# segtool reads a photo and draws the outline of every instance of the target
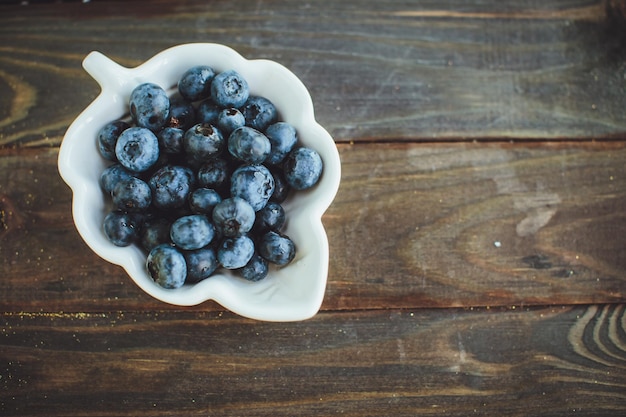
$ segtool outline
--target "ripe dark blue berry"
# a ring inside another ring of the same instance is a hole
[[[221,196],[215,190],[208,188],[197,188],[189,195],[189,206],[192,212],[198,214],[203,214],[211,216],[216,205],[222,201]]]
[[[271,165],[277,165],[282,163],[288,153],[293,149],[297,142],[297,134],[295,128],[291,125],[285,122],[278,122],[271,125],[266,129],[265,133],[271,144],[271,150],[265,162]]]
[[[285,212],[282,206],[278,202],[269,201],[266,206],[256,213],[255,223],[253,227],[255,234],[261,235],[269,231],[274,231],[279,232],[285,224],[286,218]]]
[[[103,128],[101,128],[97,135],[98,148],[101,155],[106,159],[112,161],[116,161],[117,159],[115,152],[115,146],[118,138],[122,132],[130,127],[128,123],[122,120],[117,120],[106,124]]]
[[[219,266],[219,265],[215,251],[211,248],[202,248],[191,251],[186,251],[183,253],[187,267],[187,277],[185,282],[190,283],[197,283],[211,276]]]
[[[221,107],[216,104],[210,99],[208,99],[203,101],[199,104],[196,113],[197,124],[198,123],[216,125],[218,120],[218,116],[222,109]]]
[[[170,107],[170,101],[166,92],[158,85],[151,83],[143,83],[134,88],[130,96],[130,115],[137,126],[149,129],[153,131],[157,131],[164,126],[168,119]]]
[[[212,67],[204,65],[199,65],[188,69],[181,77],[178,83],[178,89],[181,95],[188,100],[192,101],[196,101],[208,98],[210,95],[211,87],[211,83],[216,73]]]
[[[240,160],[246,163],[255,164],[259,164],[263,162],[271,152],[271,145],[269,140],[264,134],[253,128],[245,126],[233,131],[228,138],[228,150],[231,155]]]
[[[170,233],[171,221],[162,217],[145,220],[141,229],[140,242],[141,246],[146,252],[150,252],[155,247],[161,244],[170,243]]]
[[[217,257],[220,264],[227,269],[238,269],[244,267],[251,259],[254,253],[254,243],[249,237],[245,235],[235,237],[231,237],[223,239],[217,251]]]
[[[196,214],[180,217],[172,223],[170,231],[170,237],[173,243],[178,247],[185,250],[192,250],[199,249],[209,244],[214,237],[215,231],[213,226],[205,215]]]
[[[113,203],[118,209],[128,211],[140,212],[148,209],[152,201],[151,189],[147,183],[140,179],[135,177],[130,177],[120,181],[116,184],[111,192],[111,195]]]
[[[322,161],[320,156],[314,149],[303,147],[295,149],[286,156],[283,166],[285,179],[291,187],[297,190],[302,190],[310,188],[317,183],[321,175],[323,167]]]
[[[160,131],[157,135],[157,137],[161,151],[166,154],[178,154],[182,153],[183,149],[183,136],[185,132],[182,129],[173,127],[166,127]]]
[[[124,247],[136,242],[139,238],[143,217],[137,213],[131,213],[117,210],[108,213],[103,222],[103,230],[109,241],[111,241],[114,245]]]
[[[231,176],[231,185],[230,190],[232,196],[240,197],[248,201],[255,211],[258,211],[266,205],[274,190],[275,185],[273,176],[267,168],[263,165],[245,165],[236,169]]]
[[[239,197],[232,197],[223,200],[214,207],[212,217],[214,225],[223,236],[231,237],[241,235],[250,231],[254,225],[255,217],[255,213],[253,207],[245,200]]]
[[[219,155],[223,149],[225,141],[220,131],[212,125],[208,124],[197,124],[185,132],[183,139],[183,144],[185,152],[194,159],[201,162],[208,160]]]
[[[270,231],[263,235],[260,239],[258,246],[259,254],[268,261],[278,265],[283,266],[289,263],[294,259],[296,250],[295,245],[289,237],[280,234],[276,232]]]
[[[183,207],[188,200],[189,195],[195,187],[195,178],[192,170],[186,167],[178,166],[165,166],[154,173],[148,182],[152,192],[153,205],[158,209],[167,210],[177,209]]]
[[[211,84],[211,98],[216,104],[223,108],[233,107],[238,108],[245,104],[249,96],[249,87],[247,82],[236,70],[229,70],[220,73],[215,76]]]
[[[269,270],[269,266],[268,261],[259,255],[255,253],[248,262],[245,266],[238,270],[239,274],[245,279],[249,281],[256,282],[261,280],[265,278],[268,274]]]
[[[101,187],[106,194],[110,194],[116,184],[122,180],[129,178],[134,175],[120,164],[116,163],[109,166],[105,168],[101,174],[99,182]]]
[[[167,289],[174,289],[179,288],[184,284],[187,274],[187,267],[185,259],[181,252],[169,244],[161,244],[152,249],[149,253],[146,262],[146,266],[151,276],[158,285]]]
[[[229,183],[231,172],[230,166],[226,160],[219,158],[214,158],[204,163],[198,170],[197,176],[198,180],[198,185],[202,187],[210,188],[221,191],[229,186]]]
[[[250,96],[249,98],[241,110],[246,120],[246,125],[251,127],[260,131],[265,131],[268,126],[276,122],[278,118],[278,113],[276,108],[272,102],[266,98],[258,96]]]
[[[168,121],[166,122],[165,127],[172,127],[181,129],[184,131],[188,129],[196,123],[195,109],[192,103],[179,96],[176,96],[170,100],[170,109]]]
[[[236,129],[245,125],[245,119],[242,113],[238,109],[234,108],[228,108],[220,111],[218,115],[217,122],[217,127],[222,131],[224,135],[228,135]]]
[[[276,167],[271,167],[270,171],[274,179],[275,184],[274,191],[271,196],[269,200],[279,203],[283,203],[288,196],[291,190],[290,186],[284,178],[284,174],[282,170]]]
[[[115,153],[118,161],[127,169],[134,172],[142,172],[146,171],[156,163],[159,157],[159,147],[158,140],[154,133],[148,129],[143,127],[132,127],[123,131],[118,138],[115,149]]]

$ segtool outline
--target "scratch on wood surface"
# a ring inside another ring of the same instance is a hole
[[[40,318],[42,317],[54,319],[78,319],[82,320],[89,319],[96,317],[104,318],[108,315],[104,313],[73,312],[65,312],[61,311],[57,312],[33,312],[21,311],[19,312],[6,312],[2,313],[2,316],[7,317],[34,318]]]
[[[408,17],[450,18],[479,19],[551,19],[576,20],[599,21],[606,17],[606,8],[604,4],[598,4],[592,6],[559,10],[523,10],[479,12],[468,12],[449,10],[407,10],[392,12],[391,16]]]

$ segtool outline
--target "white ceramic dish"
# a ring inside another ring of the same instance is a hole
[[[311,98],[306,88],[298,78],[281,64],[267,60],[247,60],[230,48],[217,44],[198,43],[176,46],[162,52],[135,68],[124,68],[98,52],[92,52],[83,60],[83,68],[101,85],[101,93],[77,118],[68,129],[61,145],[58,161],[59,173],[73,191],[73,215],[76,228],[89,247],[103,259],[123,267],[138,286],[153,297],[167,303],[184,306],[195,305],[212,299],[237,314],[254,319],[270,321],[294,321],[308,319],[317,313],[322,303],[327,281],[329,255],[328,240],[321,221],[322,216],[336,195],[340,180],[340,160],[335,143],[327,131],[316,122]],[[297,249],[296,259],[286,267],[271,269],[267,278],[256,283],[248,282],[226,272],[215,275],[195,285],[187,285],[175,290],[163,289],[153,282],[145,266],[146,255],[137,247],[116,247],[108,241],[102,230],[102,221],[111,206],[98,184],[101,172],[108,164],[98,153],[95,137],[99,129],[108,122],[128,114],[128,99],[133,88],[142,82],[154,82],[171,91],[186,68],[201,64],[213,66],[216,71],[235,69],[248,80],[252,94],[264,96],[271,100],[279,111],[281,119],[295,126],[302,144],[318,151],[324,163],[324,170],[319,183],[309,191],[299,192],[284,203],[288,220],[285,231],[295,242]]]

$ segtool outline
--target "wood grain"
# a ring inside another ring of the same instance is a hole
[[[364,305],[381,307],[452,306],[567,303],[620,302],[624,300],[625,241],[626,217],[625,148],[619,143],[578,146],[567,144],[510,144],[506,145],[462,144],[431,146],[398,144],[342,147],[343,176],[338,196],[326,216],[332,252],[330,293],[326,306],[330,308],[360,308]]]
[[[0,416],[15,416],[349,416],[617,416],[626,414],[626,208],[626,0],[463,1],[295,1],[90,1],[41,1],[0,3]],[[330,242],[329,282],[320,314],[299,323],[266,323],[239,318],[211,301],[189,309],[165,305],[142,293],[120,268],[100,259],[88,249],[72,225],[70,192],[57,173],[58,146],[69,124],[100,90],[81,68],[82,58],[96,49],[125,66],[134,67],[167,47],[188,42],[218,42],[233,47],[248,58],[271,58],[290,68],[310,89],[318,119],[338,142],[343,173],[339,194],[323,218]]]
[[[624,1],[551,0],[538,2],[434,1],[396,2],[365,1],[354,3],[323,1],[306,4],[296,1],[248,2],[244,3],[185,1],[184,6],[161,0],[148,7],[142,2],[109,2],[37,4],[26,7],[4,6],[0,18],[0,92],[10,98],[0,106],[0,145],[56,146],[69,122],[97,95],[98,87],[80,68],[81,59],[94,48],[127,66],[134,66],[169,46],[190,42],[216,42],[230,45],[248,58],[272,58],[292,69],[310,89],[319,119],[338,141],[378,141],[498,139],[506,138],[549,139],[622,138],[626,127],[626,96],[622,93],[625,70],[626,21]],[[37,25],[28,25],[29,19],[37,19]]]
[[[621,143],[572,144],[383,144],[339,145],[344,172],[339,193],[324,218],[330,244],[329,282],[323,306],[324,310],[427,307],[566,304],[624,302],[626,259],[626,167],[626,147]],[[120,268],[109,264],[91,253],[74,229],[71,216],[71,193],[56,172],[56,149],[5,150],[0,158],[0,177],[7,179],[0,186],[0,259],[0,274],[4,277],[0,292],[0,303],[5,311],[63,311],[86,312],[168,308],[142,294]],[[209,302],[196,308],[212,310],[221,308]]]
[[[607,305],[588,307],[557,307],[534,309],[472,309],[322,313],[312,320],[292,324],[262,323],[241,319],[227,313],[173,312],[67,314],[35,313],[2,315],[0,341],[0,409],[4,416],[23,415],[40,416],[92,415],[105,416],[236,415],[263,416],[321,415],[370,416],[393,415],[401,416],[434,415],[457,416],[478,415],[526,416],[531,408],[546,416],[593,415],[620,415],[626,412],[626,318],[624,306]]]

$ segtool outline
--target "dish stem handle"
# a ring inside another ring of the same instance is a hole
[[[91,51],[84,59],[82,63],[83,67],[88,74],[100,85],[102,89],[112,89],[120,93],[125,92],[129,87],[130,69],[120,65],[103,54],[96,51]]]

